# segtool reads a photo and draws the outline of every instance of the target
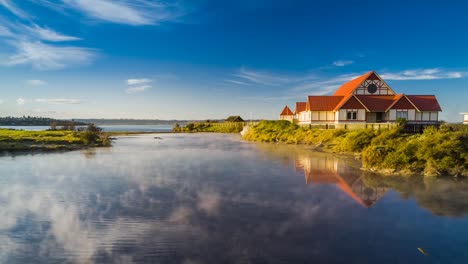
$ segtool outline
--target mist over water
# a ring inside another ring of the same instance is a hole
[[[166,263],[468,263],[468,253],[465,248],[468,241],[468,185],[462,181],[425,179],[421,177],[402,180],[387,178],[359,170],[359,161],[329,154],[313,152],[305,147],[244,142],[236,135],[196,134],[162,134],[162,140],[154,139],[154,135],[118,137],[112,148],[102,148],[62,153],[10,156],[0,156],[0,263],[132,263],[141,262]],[[427,256],[418,251],[418,247],[423,248]]]

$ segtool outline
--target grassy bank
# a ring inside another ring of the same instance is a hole
[[[313,145],[322,149],[335,152],[357,153],[361,154],[363,166],[365,169],[384,171],[392,173],[411,174],[423,174],[429,176],[447,175],[458,176],[468,176],[468,132],[467,128],[454,129],[448,126],[443,126],[439,129],[427,128],[423,134],[404,134],[400,128],[388,130],[373,130],[369,129],[353,130],[323,130],[304,128],[286,121],[262,121],[258,125],[251,127],[244,136],[246,140],[266,142],[279,142],[291,144],[306,144]]]
[[[227,133],[238,133],[242,131],[243,127],[243,123],[188,123],[187,125],[183,126],[177,126],[177,125],[173,128],[172,132],[204,132]]]
[[[16,130],[0,129],[0,151],[3,152],[32,151],[44,151],[67,150],[83,149],[88,147],[109,146],[110,142],[107,134],[101,132],[99,128],[91,126],[82,131],[57,130],[53,131],[32,131]]]

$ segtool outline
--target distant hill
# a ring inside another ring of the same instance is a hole
[[[70,124],[72,121],[75,126],[87,125],[87,122],[85,122],[74,120],[59,120],[50,118],[42,117],[38,117],[25,116],[21,117],[0,117],[0,126],[50,126],[53,122],[57,126],[71,125]]]

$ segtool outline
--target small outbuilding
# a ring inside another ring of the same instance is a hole
[[[246,122],[239,116],[230,116],[224,121],[227,122]]]
[[[288,106],[285,106],[281,112],[279,118],[281,120],[289,120],[287,121],[293,122],[294,117],[294,113],[292,112]]]

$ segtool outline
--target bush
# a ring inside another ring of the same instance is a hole
[[[363,167],[375,169],[389,169],[414,173],[419,173],[423,172],[427,175],[443,175],[468,176],[468,131],[463,128],[443,125],[438,129],[434,127],[427,127],[422,134],[403,134],[402,126],[392,129],[378,131],[369,129],[353,130],[325,130],[305,128],[287,121],[262,121],[257,125],[251,128],[244,136],[246,140],[266,142],[281,142],[291,144],[310,144],[319,146],[333,151],[362,153]]]

